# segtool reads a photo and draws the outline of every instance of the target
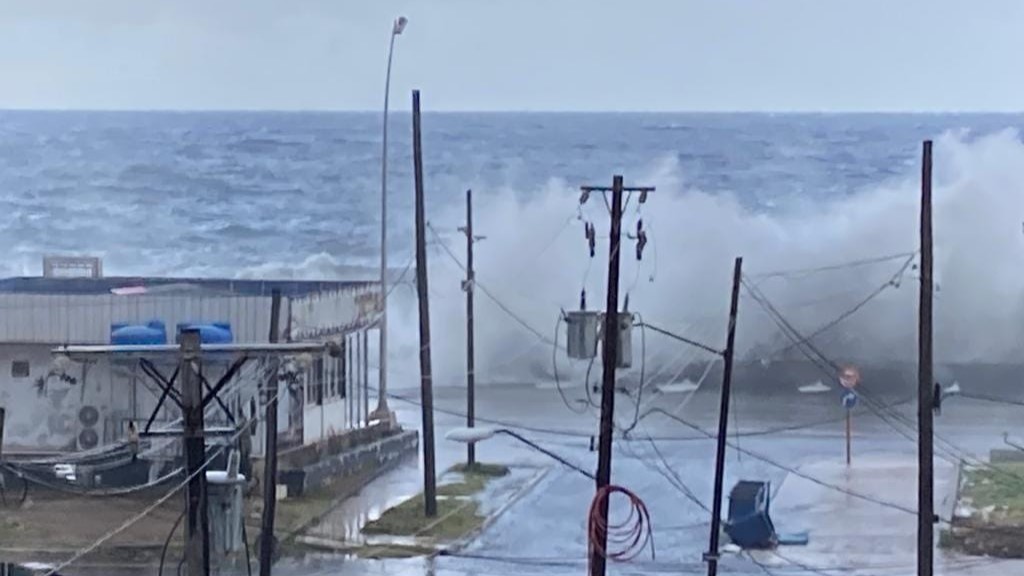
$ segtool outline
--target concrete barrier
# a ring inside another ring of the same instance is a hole
[[[279,471],[278,483],[287,486],[288,497],[300,497],[339,479],[355,475],[366,470],[373,469],[379,472],[392,468],[409,456],[416,454],[419,446],[419,433],[415,431],[397,431],[389,435],[373,442],[353,447],[341,453],[326,456],[322,459],[297,468]]]

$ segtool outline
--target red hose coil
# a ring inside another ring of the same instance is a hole
[[[614,485],[608,485],[598,490],[591,504],[588,525],[588,537],[591,554],[596,552],[605,558],[617,562],[625,562],[635,559],[649,544],[653,560],[655,555],[652,527],[648,510],[641,498],[628,489]],[[601,518],[601,507],[608,504],[610,496],[617,493],[624,495],[630,500],[631,508],[628,516],[623,522],[611,524]],[[602,533],[607,534],[608,548],[602,544]]]

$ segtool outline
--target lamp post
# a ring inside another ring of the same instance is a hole
[[[387,403],[387,298],[388,294],[387,279],[387,171],[388,149],[388,111],[392,58],[396,37],[404,31],[408,21],[404,16],[396,19],[393,24],[389,45],[385,86],[382,143],[381,172],[381,251],[380,260],[381,314],[379,328],[379,381],[377,406],[370,418],[390,422],[391,416]]]
[[[496,435],[501,434],[509,436],[557,461],[593,481],[595,477],[593,473],[583,469],[560,456],[511,430],[500,428],[478,427],[453,428],[445,435],[446,439],[471,445],[492,438]]]

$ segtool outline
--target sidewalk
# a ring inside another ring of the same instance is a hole
[[[807,546],[780,547],[777,552],[756,552],[752,557],[770,569],[799,570],[804,566],[828,570],[844,569],[847,574],[912,574],[916,573],[917,516],[909,511],[917,510],[917,464],[912,455],[861,455],[849,468],[842,462],[820,462],[800,467],[799,472],[820,481],[822,484],[791,474],[784,480],[771,506],[772,519],[780,533],[808,530],[811,538]],[[945,552],[935,547],[935,571],[940,574],[980,574],[1008,568],[1024,574],[1024,564],[961,556]],[[958,469],[952,463],[936,460],[935,465],[935,512],[943,519],[950,518],[956,499]],[[935,525],[936,544],[941,525]]]

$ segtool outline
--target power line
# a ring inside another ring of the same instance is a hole
[[[823,325],[800,341],[809,341],[834,327],[856,313],[890,287],[898,287],[899,281],[913,262],[914,257],[912,254],[897,272],[885,283],[874,290],[851,308],[843,312],[833,320]],[[784,353],[798,345],[798,342],[795,342],[775,352],[773,356]]]
[[[765,280],[773,278],[783,278],[803,276],[819,273],[833,271],[855,268],[898,260],[909,257],[912,259],[920,252],[916,250],[911,252],[906,252],[866,258],[835,264],[809,268],[784,270],[750,275],[752,279]]]
[[[756,287],[744,282],[744,285],[755,299],[769,314],[786,336],[792,339],[809,360],[830,377],[834,377],[841,367],[826,356],[798,332],[778,311]],[[991,470],[1024,484],[1024,477],[993,466],[981,460],[940,435],[933,432],[932,437],[940,443],[938,454],[956,465],[962,460]],[[901,415],[862,392],[865,403],[880,419],[894,429],[897,433],[916,444],[918,439],[914,436],[914,425],[908,418]],[[900,428],[899,423],[912,431],[908,432]]]
[[[535,335],[545,343],[555,345],[549,338],[533,327],[504,304],[484,285],[475,279],[473,285],[478,288],[504,312],[523,327]],[[464,271],[466,271],[466,267],[452,251],[445,241],[431,224],[427,223],[428,228],[436,238],[438,243],[452,260]]]
[[[798,470],[780,463],[764,455],[739,446],[733,442],[726,440],[726,444],[733,449],[755,459],[809,481],[817,485],[846,494],[852,497],[911,514],[916,515],[917,511],[903,506],[878,499],[825,482]],[[659,413],[682,424],[687,427],[712,439],[718,438],[715,434],[707,431],[659,408],[654,408],[647,413]]]

